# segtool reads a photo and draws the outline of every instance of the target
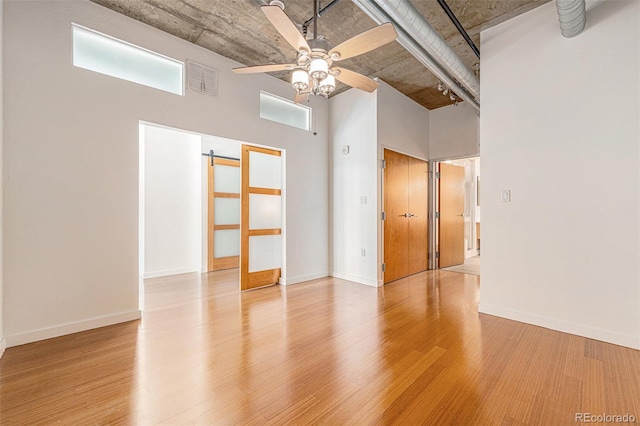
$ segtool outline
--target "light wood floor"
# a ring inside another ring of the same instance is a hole
[[[330,425],[379,424],[489,425],[500,424],[573,425],[576,412],[640,415],[640,352],[625,348],[477,313],[479,277],[442,271],[425,272],[378,289],[330,278],[287,287],[278,286],[242,293],[237,292],[237,271],[203,274],[190,274],[147,281],[146,308],[142,320],[7,349],[0,363],[0,425],[179,424],[326,424]]]
[[[480,256],[475,256],[470,258],[466,258],[463,264],[455,266],[441,269],[445,271],[462,273],[476,275],[480,275],[480,262],[481,264]]]

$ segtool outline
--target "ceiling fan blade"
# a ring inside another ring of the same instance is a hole
[[[368,92],[373,92],[378,88],[379,84],[375,81],[363,75],[347,69],[336,67],[334,67],[331,69],[339,71],[339,74],[334,76],[337,80],[352,87]]]
[[[258,73],[267,72],[279,71],[292,69],[297,66],[294,64],[268,64],[264,65],[260,65],[243,67],[233,68],[233,72],[240,74]]]
[[[347,40],[330,50],[328,54],[332,57],[336,54],[340,55],[334,61],[342,60],[354,57],[368,52],[393,41],[397,38],[397,33],[392,23],[386,23],[379,26],[359,34]]]
[[[297,91],[294,100],[294,102],[297,104],[301,104],[306,102],[308,100],[309,96],[309,94],[308,93],[304,94],[299,94]]]
[[[260,8],[274,27],[284,38],[291,45],[298,51],[304,50],[308,52],[312,52],[307,42],[296,26],[281,8],[276,5],[265,5]]]

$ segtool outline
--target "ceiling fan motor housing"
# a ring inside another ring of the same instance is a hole
[[[273,5],[280,7],[283,11],[285,8],[285,6],[283,2],[278,0],[271,0],[269,3],[270,6],[275,6]]]

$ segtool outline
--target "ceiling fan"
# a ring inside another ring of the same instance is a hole
[[[314,38],[307,41],[284,11],[281,1],[275,1],[268,5],[260,6],[263,12],[274,27],[297,52],[297,58],[295,63],[287,64],[270,64],[233,68],[234,72],[242,74],[292,70],[291,84],[296,91],[295,102],[300,103],[307,99],[310,94],[328,97],[335,89],[335,80],[367,92],[373,92],[379,85],[376,81],[356,72],[333,65],[334,63],[363,54],[389,43],[397,38],[397,33],[392,23],[386,23],[359,34],[347,40],[332,48],[327,41],[318,35],[317,26],[319,0],[314,0]]]

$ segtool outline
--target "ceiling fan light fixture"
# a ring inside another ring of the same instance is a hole
[[[295,69],[292,74],[292,84],[293,88],[299,92],[308,89],[309,85],[309,76],[304,69]]]
[[[335,89],[335,78],[334,76],[329,74],[328,76],[321,81],[320,80],[319,86],[319,90],[322,95],[327,96],[332,93]]]
[[[312,78],[316,80],[322,80],[326,78],[328,74],[328,64],[326,60],[322,58],[316,58],[311,61],[309,68],[309,73]]]

